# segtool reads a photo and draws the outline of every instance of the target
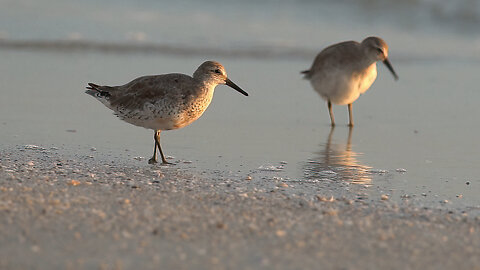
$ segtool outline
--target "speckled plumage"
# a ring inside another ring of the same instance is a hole
[[[89,82],[86,93],[91,95],[113,111],[121,119],[131,124],[149,129],[153,129],[158,136],[158,147],[162,156],[162,162],[167,163],[160,148],[159,139],[160,131],[176,129],[189,125],[200,117],[208,107],[213,97],[215,87],[219,84],[226,84],[245,95],[249,95],[228,79],[224,68],[220,63],[213,61],[206,61],[194,72],[193,77],[177,73],[139,77],[126,84],[119,86],[100,86]],[[156,150],[154,150],[154,157],[149,161],[153,164],[156,159]],[[155,137],[156,144],[157,146],[157,138]]]
[[[332,125],[334,125],[334,120],[331,108],[331,104],[342,105],[349,105],[350,117],[350,125],[353,125],[352,113],[351,110],[352,104],[360,95],[368,90],[375,80],[377,75],[376,61],[383,61],[397,80],[398,78],[392,67],[388,59],[388,45],[381,38],[375,37],[368,37],[360,43],[353,41],[348,41],[335,44],[328,47],[321,51],[315,59],[310,69],[302,72],[311,83],[315,91],[319,93],[321,97],[327,101],[331,118]]]

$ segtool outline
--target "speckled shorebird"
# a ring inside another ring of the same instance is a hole
[[[388,46],[385,41],[377,37],[368,37],[360,43],[353,41],[348,41],[335,44],[328,47],[323,50],[318,54],[309,70],[300,72],[305,74],[304,78],[310,80],[313,87],[327,102],[332,127],[335,123],[332,108],[332,103],[338,105],[348,105],[349,115],[349,126],[353,126],[352,103],[362,94],[368,90],[375,80],[377,76],[377,72],[376,61],[382,61],[386,65],[393,75],[396,81],[398,77],[388,59]]]
[[[168,164],[160,145],[160,134],[162,130],[170,130],[182,128],[192,123],[202,115],[209,105],[212,99],[215,87],[220,84],[226,84],[246,96],[249,94],[228,79],[226,71],[220,63],[213,61],[206,61],[200,65],[191,78],[187,75],[177,73],[139,77],[128,83],[120,86],[101,86],[88,82],[87,92],[113,111],[122,120],[134,125],[154,130],[154,151],[153,156],[147,163],[152,164],[157,163],[157,147],[160,153],[163,164]]]

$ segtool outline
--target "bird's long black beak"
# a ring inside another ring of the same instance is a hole
[[[238,86],[230,80],[228,78],[225,80],[225,84],[236,90],[242,94],[246,96],[248,96],[248,93],[243,90]]]
[[[398,80],[399,78],[393,68],[389,60],[387,59],[389,58],[385,58],[385,60],[383,62],[391,72],[393,75],[395,80]]]

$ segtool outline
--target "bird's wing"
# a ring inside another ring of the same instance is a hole
[[[310,69],[306,75],[310,77],[314,75],[317,71],[328,69],[334,69],[339,66],[345,66],[349,63],[356,61],[351,61],[362,56],[358,52],[360,49],[360,43],[353,41],[347,41],[332,45],[326,48],[319,53],[315,59]]]
[[[113,87],[108,93],[110,94],[110,104],[114,107],[120,106],[129,109],[141,108],[146,103],[152,103],[158,100],[167,98],[172,99],[184,98],[184,96],[189,95],[189,90],[194,83],[193,78],[187,75],[181,74],[166,74],[164,75],[157,75],[140,77],[122,86]]]

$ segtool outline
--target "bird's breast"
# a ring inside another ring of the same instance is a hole
[[[357,79],[358,83],[358,90],[361,94],[367,91],[373,83],[375,80],[377,76],[377,72],[376,63],[374,63],[369,66],[362,72],[358,75]]]

